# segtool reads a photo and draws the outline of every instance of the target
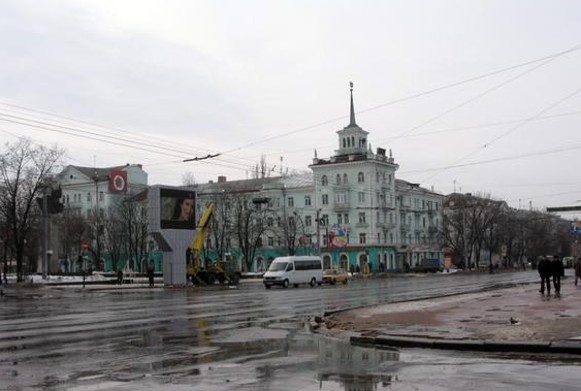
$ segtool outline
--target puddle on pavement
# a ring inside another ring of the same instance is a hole
[[[377,385],[388,386],[397,381],[397,363],[399,359],[399,351],[392,349],[383,349],[362,347],[352,345],[347,341],[321,337],[318,341],[319,352],[318,359],[318,373],[317,377],[322,386],[324,382],[338,383],[343,385],[344,389],[376,389]]]

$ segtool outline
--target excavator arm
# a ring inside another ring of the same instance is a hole
[[[209,202],[206,206],[199,219],[196,228],[196,232],[190,244],[189,248],[191,256],[191,260],[188,260],[187,270],[186,273],[191,276],[195,276],[201,268],[201,253],[203,249],[208,229],[209,224],[214,212],[214,203]]]

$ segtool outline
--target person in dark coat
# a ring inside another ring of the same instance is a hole
[[[117,271],[117,283],[118,285],[122,285],[123,281],[123,273],[122,269],[119,268]]]
[[[556,255],[551,263],[552,274],[553,280],[553,285],[555,289],[555,295],[559,296],[560,294],[560,289],[561,285],[560,280],[563,275],[564,277],[564,267],[561,259],[557,256]]]
[[[153,263],[150,263],[147,269],[147,274],[149,282],[149,286],[152,287],[154,286],[154,268]]]
[[[579,278],[580,280],[581,278],[581,257],[577,257],[576,261],[574,265],[575,275],[575,286],[577,286]]]
[[[538,272],[541,278],[541,286],[539,292],[542,294],[544,294],[546,284],[547,292],[550,296],[551,284],[550,280],[551,274],[551,266],[548,260],[544,257],[539,260],[538,266]]]

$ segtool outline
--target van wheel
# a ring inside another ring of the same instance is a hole
[[[283,282],[283,288],[288,288],[289,284],[289,282],[286,278]]]
[[[316,285],[316,279],[313,277],[310,282],[310,286],[313,287]]]

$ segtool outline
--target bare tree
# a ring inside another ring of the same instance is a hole
[[[260,162],[256,164],[255,169],[253,173],[253,178],[258,179],[262,179],[266,178],[270,176],[270,170],[267,163],[265,154],[261,155]]]
[[[250,197],[242,197],[237,198],[233,206],[234,210],[234,224],[238,240],[238,245],[244,259],[245,272],[251,269],[257,248],[262,246],[262,236],[266,230],[266,215],[268,212],[265,203],[253,203]]]
[[[116,213],[117,206],[112,206],[107,213],[107,218],[104,222],[104,250],[108,253],[112,263],[112,268],[114,271],[120,268],[119,264],[122,258],[127,255],[126,250],[126,244],[128,240],[123,221]]]
[[[36,218],[38,209],[35,199],[42,193],[43,183],[51,174],[56,167],[63,155],[64,151],[55,147],[49,148],[42,146],[34,146],[30,139],[21,139],[13,144],[6,144],[5,150],[0,157],[0,212],[8,225],[10,233],[10,242],[16,262],[17,281],[23,281],[24,262],[25,250],[30,244],[31,235],[38,222]]]
[[[126,240],[126,253],[129,258],[134,260],[136,270],[141,270],[143,260],[148,261],[144,258],[147,254],[148,220],[147,209],[143,203],[144,197],[144,193],[143,193],[124,199],[116,205],[115,211],[121,222],[121,226],[125,232]]]
[[[182,185],[185,186],[192,186],[196,185],[196,181],[193,172],[189,171],[182,175]]]
[[[483,248],[485,239],[488,231],[498,218],[502,202],[492,200],[487,196],[470,198],[470,202],[468,204],[468,213],[469,233],[470,231],[469,240],[471,253],[474,253],[476,266],[477,270],[480,266],[481,251]]]
[[[223,193],[212,197],[215,208],[209,227],[209,235],[214,246],[214,249],[219,259],[224,259],[225,253],[230,251],[230,245],[229,238],[231,237],[232,229],[232,212],[234,208],[235,199],[234,195],[227,193]]]
[[[59,240],[60,244],[59,255],[65,259],[72,260],[74,255],[78,254],[82,241],[87,238],[87,234],[89,230],[89,226],[86,220],[79,215],[76,210],[72,209],[67,205],[64,209],[62,214],[55,216],[54,223],[58,232]]]
[[[95,206],[90,212],[86,221],[88,226],[86,236],[92,245],[87,250],[92,254],[94,266],[99,266],[101,255],[104,251],[104,243],[103,239],[104,231],[104,223],[105,219],[104,210]]]
[[[466,248],[467,250],[466,241],[466,226],[463,209],[454,207],[449,210],[444,216],[442,228],[442,237],[448,248],[461,259],[459,266],[466,267]]]
[[[301,238],[302,238],[302,232],[305,228],[301,226],[301,222],[299,216],[293,213],[292,215],[288,214],[286,208],[283,208],[282,212],[282,216],[278,216],[280,223],[280,227],[283,239],[289,255],[295,255]]]

